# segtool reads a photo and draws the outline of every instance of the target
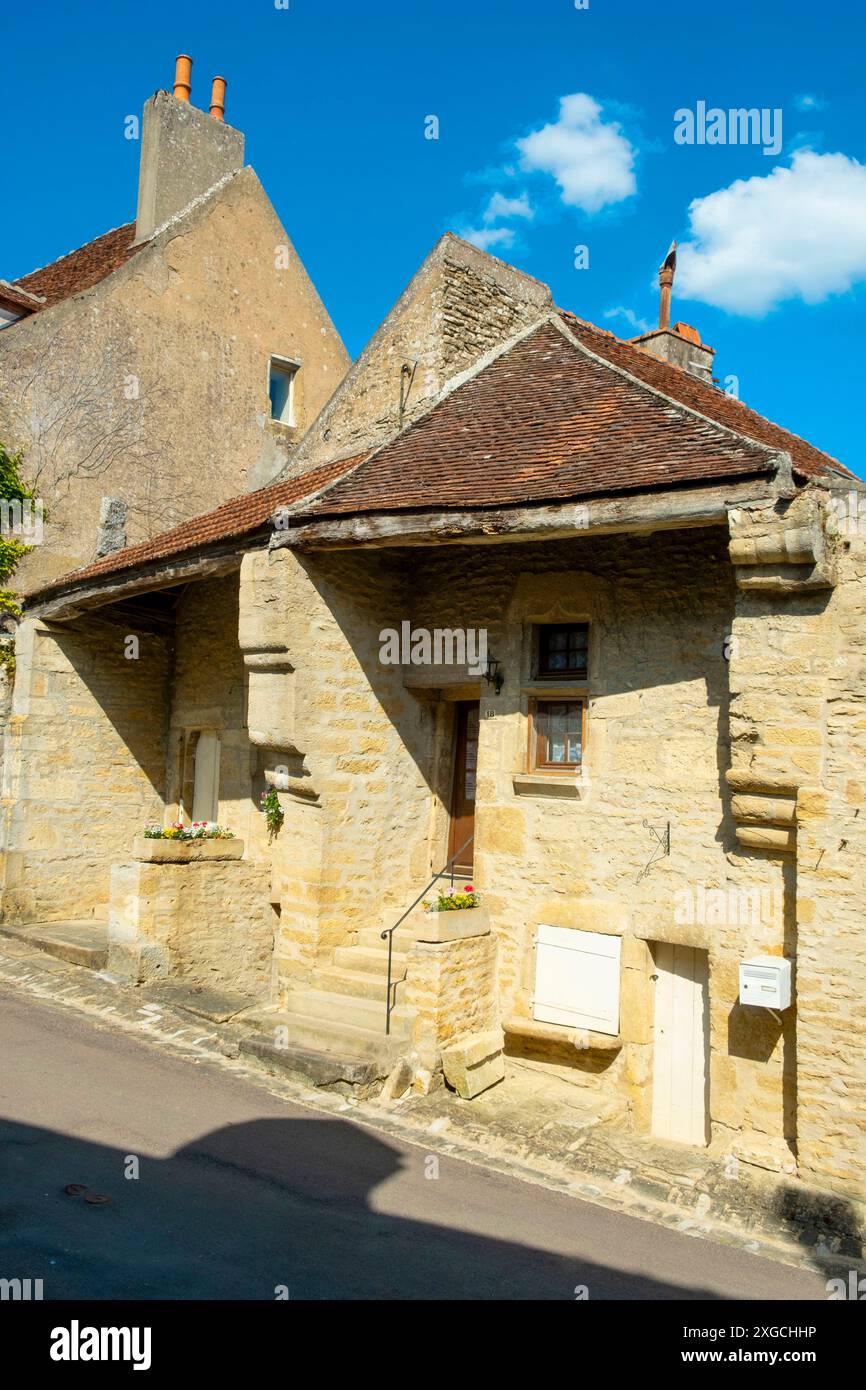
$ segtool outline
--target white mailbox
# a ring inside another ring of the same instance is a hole
[[[768,955],[761,955],[742,962],[739,967],[740,979],[739,1002],[743,1004],[781,1010],[789,1007],[791,1003],[791,962],[781,957]]]

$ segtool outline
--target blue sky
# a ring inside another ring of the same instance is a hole
[[[0,65],[6,201],[0,234],[0,275],[12,279],[134,216],[139,145],[124,138],[124,122],[157,87],[170,87],[175,53],[194,55],[192,103],[206,107],[213,73],[228,77],[227,119],[245,131],[248,153],[352,354],[357,354],[440,234],[448,228],[468,235],[552,286],[557,303],[626,337],[657,320],[656,270],[673,237],[683,244],[673,314],[695,325],[717,350],[716,375],[737,378],[742,400],[864,472],[864,310],[866,306],[866,13],[848,0],[731,0],[725,5],[674,6],[629,0],[525,0],[291,0],[281,9],[270,0],[62,4],[7,8]],[[676,143],[676,111],[698,112],[698,102],[723,111],[743,107],[783,113],[778,153],[750,144]],[[588,247],[588,269],[575,269],[576,246]],[[438,120],[438,139],[425,139],[425,117]]]

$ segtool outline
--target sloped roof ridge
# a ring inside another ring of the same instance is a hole
[[[841,461],[802,436],[764,415],[735,396],[724,393],[724,400],[732,407],[736,407],[750,419],[761,425],[777,431],[787,439],[815,453],[828,465],[838,469],[844,475],[854,476]],[[653,356],[637,346],[633,341],[621,338],[611,331],[589,321],[572,311],[559,308],[556,312],[567,324],[570,319],[589,333],[608,340],[627,354],[637,354],[635,361],[644,365],[648,356],[660,368],[669,372],[680,372],[684,370]],[[718,392],[718,388],[695,377],[688,376],[689,385],[706,392]],[[723,424],[712,416],[706,416],[709,420],[723,428],[733,430],[732,426]],[[684,409],[695,409],[674,399]],[[782,445],[773,446],[767,443],[766,447],[782,449]],[[752,439],[751,435],[744,431],[744,437]],[[754,443],[765,443],[755,439]],[[613,367],[619,364],[609,363]]]
[[[593,351],[570,331],[560,312],[550,317],[555,325],[579,351],[583,352],[601,365],[623,377],[641,390],[648,392],[664,401],[667,405],[696,419],[716,430],[770,455],[772,459],[787,458],[790,462],[790,456],[785,450],[737,431],[730,426],[667,393],[662,389],[629,372],[626,368]],[[611,335],[617,343],[624,342]],[[591,329],[596,326],[587,324]]]
[[[132,229],[135,224],[135,219],[109,229],[48,262],[29,271],[9,283],[20,290],[25,280],[51,269],[70,257],[78,254],[102,239],[118,233]]]

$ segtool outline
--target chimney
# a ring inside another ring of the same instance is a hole
[[[677,244],[674,240],[659,270],[660,303],[659,304],[659,328],[630,340],[636,346],[710,384],[713,380],[712,371],[715,350],[702,342],[700,332],[681,321],[670,326],[671,298],[677,263]]]
[[[224,178],[243,168],[244,136],[224,122],[226,81],[220,77],[213,78],[210,115],[190,105],[192,59],[187,55],[178,55],[173,92],[159,91],[145,103],[142,126],[141,152],[135,245],[148,240],[157,229]]]

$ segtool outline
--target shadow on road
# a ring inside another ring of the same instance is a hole
[[[372,1194],[415,1161],[363,1128],[339,1119],[258,1119],[214,1130],[162,1160],[140,1155],[138,1179],[123,1176],[135,1167],[123,1151],[10,1121],[0,1121],[0,1278],[43,1279],[45,1299],[276,1299],[284,1289],[290,1299],[573,1300],[578,1286],[586,1286],[590,1299],[702,1299],[717,1295],[551,1251],[464,1230],[464,1165],[443,1159],[441,1175],[425,1180],[425,1171],[435,1171],[435,1158],[417,1150],[417,1176],[388,1195],[390,1203],[411,1201],[415,1212],[429,1205],[429,1221],[376,1211]],[[63,1191],[73,1182],[112,1198],[106,1205],[92,1205]],[[574,1245],[578,1245],[586,1208],[571,1202]],[[539,1231],[538,1240],[568,1247],[572,1232],[559,1230],[555,1240]]]

